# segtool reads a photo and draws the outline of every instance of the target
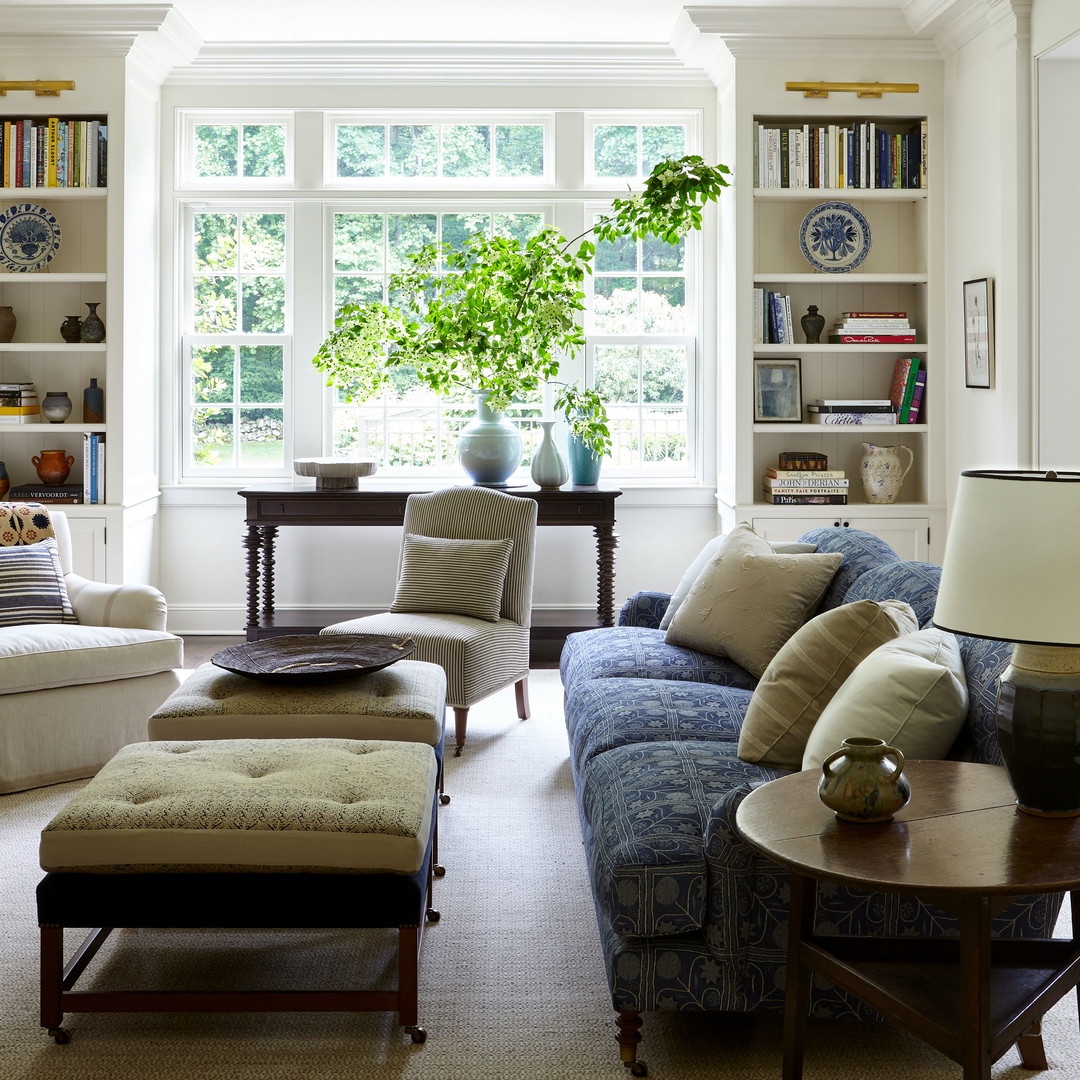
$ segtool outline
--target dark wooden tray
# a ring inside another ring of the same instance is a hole
[[[229,647],[214,653],[210,660],[216,665],[238,674],[264,682],[298,685],[341,681],[379,670],[411,655],[417,649],[414,639],[368,634],[347,635],[299,635],[270,637]]]

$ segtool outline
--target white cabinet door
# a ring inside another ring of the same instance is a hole
[[[92,580],[106,581],[105,531],[106,519],[67,515],[71,535],[73,569],[75,573]]]
[[[930,522],[928,518],[876,518],[836,514],[835,516],[806,518],[784,517],[754,517],[752,523],[755,532],[771,541],[791,541],[813,529],[825,526],[841,526],[861,529],[878,535],[895,550],[901,559],[927,561],[929,552],[929,536]]]

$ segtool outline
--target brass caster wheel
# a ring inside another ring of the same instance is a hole
[[[66,1044],[70,1042],[70,1034],[68,1030],[62,1027],[48,1029],[48,1035],[53,1038],[57,1044]]]
[[[648,1072],[647,1064],[639,1059],[626,1064],[632,1076],[637,1077],[643,1077],[647,1076]]]
[[[435,864],[432,868],[432,873],[435,878],[441,878],[445,876],[446,872],[446,868],[440,864]]]
[[[463,746],[456,746],[453,757],[460,757],[463,750]]]
[[[441,920],[441,914],[437,909],[428,908],[426,914],[426,921],[430,923],[435,923]]]
[[[427,1032],[422,1026],[409,1026],[404,1029],[410,1035],[411,1039],[414,1044],[423,1044],[427,1038]]]
[[[448,805],[451,801],[451,796],[444,793],[441,793],[439,799],[440,805]]]

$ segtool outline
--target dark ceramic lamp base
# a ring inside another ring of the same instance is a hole
[[[998,739],[1010,782],[1016,794],[1018,808],[1030,814],[1055,817],[1080,816],[1080,672],[1045,673],[1019,670],[1014,664],[1003,674],[998,693],[996,718]],[[1080,649],[1070,649],[1075,653],[1080,662]]]

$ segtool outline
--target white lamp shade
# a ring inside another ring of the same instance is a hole
[[[1004,471],[973,471],[961,473],[946,545],[942,577],[934,617],[936,626],[959,633],[1024,643],[1080,646],[1080,473]]]

